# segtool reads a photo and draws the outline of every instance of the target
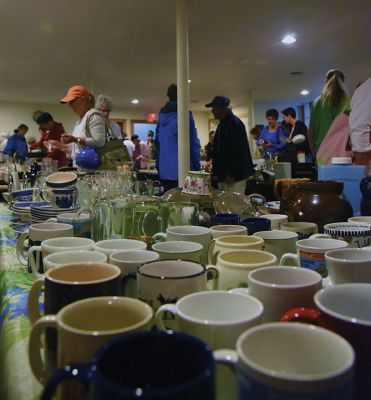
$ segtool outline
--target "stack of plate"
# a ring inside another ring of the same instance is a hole
[[[49,204],[50,203],[40,202],[31,202],[24,201],[20,202],[16,202],[12,204],[11,209],[14,215],[18,216],[22,222],[31,222],[31,215],[30,211],[32,206],[40,206]]]
[[[32,223],[37,223],[44,222],[49,219],[52,218],[56,218],[59,214],[64,213],[75,212],[79,209],[79,205],[68,208],[54,208],[49,204],[51,203],[42,203],[44,204],[35,205],[31,206],[31,217]]]

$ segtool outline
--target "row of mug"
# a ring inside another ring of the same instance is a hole
[[[318,237],[315,235],[308,239],[297,241],[298,236],[296,232],[278,230],[258,232],[251,236],[246,236],[246,227],[221,225],[210,228],[191,226],[181,226],[168,228],[166,233],[159,233],[155,235],[156,239],[166,241],[162,243],[156,243],[151,247],[159,254],[161,259],[180,259],[216,265],[218,257],[227,252],[245,250],[265,250],[270,254],[257,252],[226,256],[221,258],[219,264],[228,263],[238,263],[249,268],[277,264],[277,260],[281,260],[281,264],[285,264],[289,260],[292,264],[315,270],[326,278],[327,274],[325,252],[331,250],[347,247],[348,243],[342,240]],[[68,224],[52,223],[31,225],[28,234],[24,233],[19,237],[17,245],[17,255],[22,264],[29,264],[29,270],[36,274],[43,269],[43,257],[51,253],[69,250],[90,250],[95,249],[107,254],[121,250],[141,250],[147,248],[147,244],[143,242],[120,239],[115,239],[98,242],[94,245],[89,239],[77,238],[69,240],[65,238],[61,241],[58,237],[62,236],[72,236],[73,227]],[[28,261],[24,254],[24,241],[28,237],[30,247]],[[226,286],[222,285],[222,289],[235,286]],[[43,240],[47,237],[52,237],[52,239]],[[359,257],[354,253],[355,260]]]
[[[272,398],[286,399],[294,392],[297,399],[309,398],[313,399],[352,399],[352,375],[354,364],[354,352],[347,342],[335,334],[326,330],[300,324],[282,324],[274,323],[259,325],[262,321],[263,304],[252,296],[231,292],[216,291],[195,293],[184,297],[175,304],[162,307],[156,314],[157,325],[164,330],[163,315],[167,312],[173,313],[180,320],[179,331],[197,336],[215,349],[227,347],[238,350],[216,352],[216,358],[232,365],[238,361],[239,396],[252,396],[263,400]],[[40,360],[40,333],[47,327],[58,329],[58,341],[59,367],[69,363],[88,362],[101,344],[125,332],[148,329],[152,313],[148,306],[135,299],[101,297],[77,302],[62,309],[56,315],[41,319],[34,325],[30,342],[31,365],[40,380],[45,381],[51,372],[37,364]],[[313,299],[320,312],[312,310],[312,321],[343,335],[352,345],[356,353],[356,369],[357,389],[361,394],[359,398],[366,399],[370,394],[370,352],[367,338],[370,333],[370,322],[367,305],[371,299],[370,284],[350,284],[326,288],[317,292]],[[266,301],[268,305],[285,294],[291,301],[287,306],[298,305],[302,302],[286,286],[295,286],[284,268],[275,270],[277,280],[282,283],[282,287],[270,286],[277,296]],[[172,369],[193,371],[197,357],[193,354],[187,363],[182,363],[178,348],[162,348],[160,359],[156,359],[159,368],[163,367],[162,361],[171,353],[177,355]],[[310,282],[314,291],[320,287],[319,281],[315,290],[314,276],[318,279],[318,274],[302,269],[290,269],[298,273],[296,278],[305,292],[305,284]],[[289,320],[298,316],[308,321],[309,310],[302,310],[286,313],[283,318]],[[263,287],[267,277],[271,277],[269,271],[259,270],[261,276],[253,277]],[[171,373],[158,389],[164,390],[174,385]],[[136,374],[148,360],[143,353],[137,360]],[[121,360],[120,365],[128,359],[119,351],[116,358],[112,355],[109,362]],[[72,375],[59,375],[47,388],[47,392],[60,380]],[[151,378],[144,374],[143,378],[147,385],[147,390],[151,389]],[[121,372],[113,370],[107,377],[110,381]],[[231,389],[234,382],[222,383]],[[168,398],[166,392],[155,398]],[[83,380],[83,376],[76,369],[75,373]],[[212,393],[202,399],[214,398]],[[135,348],[140,349],[143,338]],[[85,349],[83,354],[75,349]],[[93,384],[100,384],[92,377]],[[125,386],[124,381],[117,382]],[[78,346],[83,341],[85,346]],[[129,364],[128,369],[135,367]]]

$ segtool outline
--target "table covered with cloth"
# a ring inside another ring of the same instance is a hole
[[[0,400],[29,400],[38,399],[43,388],[34,377],[29,365],[28,348],[28,342],[31,330],[31,324],[28,317],[27,308],[27,303],[29,291],[34,279],[27,271],[26,267],[20,264],[16,255],[16,246],[17,234],[13,231],[12,227],[16,222],[5,203],[0,203]]]

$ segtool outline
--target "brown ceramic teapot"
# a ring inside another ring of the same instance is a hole
[[[276,179],[275,182],[275,189],[274,187],[275,194],[278,200],[280,200],[280,212],[284,214],[288,214],[292,205],[293,200],[297,194],[296,189],[297,191],[296,184],[310,180],[307,178],[298,178],[294,179],[288,178],[283,178],[281,179]]]
[[[335,181],[309,181],[307,182],[301,182],[296,184],[295,193],[290,211],[290,214],[293,221],[305,222],[315,222],[318,226],[319,232],[323,232],[323,226],[330,223],[347,221],[353,214],[353,210],[351,205],[343,194],[344,183]]]

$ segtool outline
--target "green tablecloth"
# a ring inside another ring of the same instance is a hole
[[[28,355],[28,340],[32,326],[28,318],[27,307],[28,293],[34,279],[27,271],[26,267],[19,263],[15,251],[16,239],[17,235],[13,232],[12,227],[14,221],[6,204],[0,202],[0,400],[26,400],[39,398],[42,388],[31,372]]]

